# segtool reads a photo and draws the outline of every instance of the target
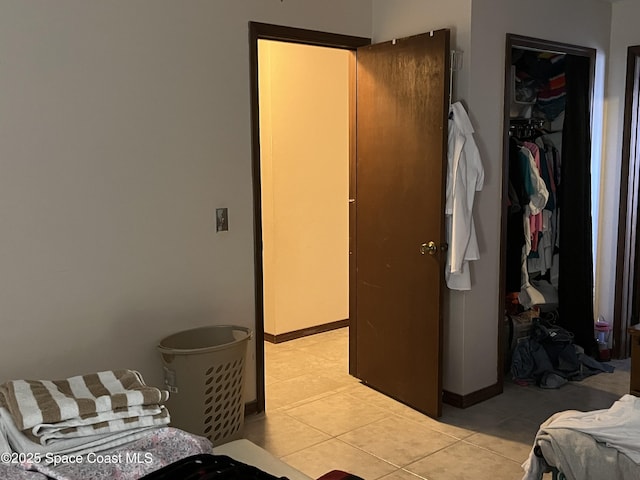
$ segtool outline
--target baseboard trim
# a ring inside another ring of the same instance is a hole
[[[311,335],[325,332],[349,326],[349,319],[344,319],[316,326],[306,328],[281,334],[275,334],[264,333],[264,340],[273,343],[280,343]]]
[[[257,400],[245,403],[245,409],[244,413],[245,417],[251,415],[258,413],[257,403]]]
[[[452,406],[463,409],[484,401],[503,393],[503,388],[501,383],[496,383],[496,384],[489,386],[466,395],[462,395],[444,390],[443,393],[443,402]]]

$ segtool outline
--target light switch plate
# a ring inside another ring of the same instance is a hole
[[[216,208],[216,232],[228,231],[228,208]]]

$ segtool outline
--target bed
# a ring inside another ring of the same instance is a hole
[[[277,458],[265,450],[246,439],[235,440],[213,448],[206,439],[169,427],[159,429],[144,439],[94,456],[94,461],[88,461],[85,454],[83,462],[63,462],[47,465],[42,462],[25,461],[19,463],[16,457],[16,462],[0,463],[0,477],[4,480],[79,480],[138,479],[150,477],[162,468],[192,457],[197,457],[202,453],[229,457],[266,473],[269,477],[293,480],[314,480],[308,476]],[[343,479],[358,479],[346,473],[334,470],[320,478]],[[105,459],[118,460],[112,462]],[[171,480],[180,480],[175,477]]]
[[[599,480],[603,479],[630,480],[640,478],[640,398],[630,395],[624,395],[608,409],[585,412],[571,410],[557,413],[541,424],[528,459],[523,465],[525,472],[523,480],[541,480],[544,473],[552,472],[554,479],[581,480]]]
[[[278,459],[260,447],[245,439],[236,440],[216,447],[212,450],[207,440],[171,427],[159,429],[144,439],[125,446],[97,454],[93,456],[83,455],[83,461],[62,460],[58,463],[47,464],[26,459],[20,463],[18,454],[14,462],[0,463],[0,477],[4,480],[81,480],[139,479],[181,460],[204,453],[227,456],[265,472],[277,478],[284,477],[291,480],[311,480],[309,477]]]

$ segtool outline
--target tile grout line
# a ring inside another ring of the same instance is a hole
[[[470,446],[478,448],[486,451],[492,454],[499,456],[503,458],[519,465],[521,465],[525,461],[519,462],[500,453],[492,450],[486,447],[469,442],[465,440],[460,441]]]

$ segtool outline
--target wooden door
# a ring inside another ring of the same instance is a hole
[[[449,30],[441,30],[429,33],[359,48],[357,54],[357,148],[355,198],[355,287],[351,292],[355,314],[351,314],[353,340],[351,346],[355,367],[351,372],[368,385],[430,416],[441,416],[442,378],[442,317],[441,310],[446,254],[440,249],[445,243],[444,216],[444,192],[446,168],[447,121],[449,104]]]

